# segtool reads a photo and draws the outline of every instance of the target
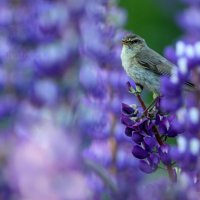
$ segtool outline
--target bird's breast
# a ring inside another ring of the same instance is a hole
[[[121,57],[122,65],[126,72],[128,73],[128,68],[130,67],[131,63],[131,55],[130,57],[129,53],[126,48],[123,47],[121,53]]]
[[[151,91],[156,92],[154,93],[159,93],[160,87],[160,80],[158,76],[148,70],[147,70],[141,66],[133,64],[131,68],[130,66],[127,70],[127,73],[135,82],[140,84]]]

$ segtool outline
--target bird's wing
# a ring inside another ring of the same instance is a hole
[[[156,52],[150,49],[144,49],[146,50],[142,50],[138,53],[137,53],[135,57],[137,62],[144,67],[144,68],[153,72],[159,76],[163,75],[168,76],[172,75],[171,74],[173,64],[168,61],[163,57]]]
[[[175,65],[174,65],[166,59],[156,52],[151,49],[147,49],[143,50],[138,53],[137,53],[135,57],[137,62],[146,69],[151,71],[158,75],[159,76],[170,76],[172,72],[172,67],[174,66],[175,68]],[[189,86],[189,88],[193,88],[196,86],[192,83],[187,81],[186,80],[185,85]]]

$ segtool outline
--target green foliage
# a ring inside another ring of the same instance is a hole
[[[181,32],[175,24],[175,10],[177,14],[177,6],[176,1],[172,2],[168,2],[164,0],[163,1],[151,0],[122,0],[118,3],[127,10],[128,14],[128,20],[126,28],[131,31],[133,31],[137,34],[141,35],[146,40],[150,47],[157,51],[161,53],[163,52],[164,47],[172,43],[180,36]]]

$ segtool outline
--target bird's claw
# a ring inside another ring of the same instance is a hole
[[[143,90],[143,86],[142,86],[138,84],[136,84],[136,95],[140,95],[141,94]]]
[[[136,86],[134,89],[130,84],[128,87],[129,92],[135,95],[140,95],[142,92],[143,88],[144,87],[139,84],[136,84]]]

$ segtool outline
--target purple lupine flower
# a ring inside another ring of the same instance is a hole
[[[1,180],[0,195],[3,199],[16,198],[25,199],[29,198],[44,199],[103,199],[107,195],[112,199],[139,199],[142,184],[141,179],[142,175],[137,171],[138,165],[131,157],[130,150],[131,143],[129,139],[134,141],[133,154],[142,159],[138,167],[148,173],[157,170],[160,160],[166,165],[171,164],[168,146],[159,144],[152,130],[154,124],[159,128],[163,142],[166,137],[173,137],[177,135],[177,127],[171,125],[173,119],[167,117],[157,110],[150,112],[148,116],[137,121],[137,116],[142,117],[142,111],[124,104],[124,114],[123,119],[126,126],[126,134],[129,138],[123,137],[123,126],[118,123],[120,116],[120,101],[134,103],[126,93],[125,88],[126,77],[120,68],[119,51],[122,32],[121,28],[125,20],[125,13],[117,8],[114,1],[110,2],[103,0],[95,1],[89,0],[86,4],[83,0],[69,1],[37,1],[1,1],[0,29],[2,30],[2,41],[0,37],[0,59],[2,66],[0,73],[0,88],[2,88],[1,105],[1,117],[10,129],[2,131],[12,138],[2,150],[8,150],[2,157],[0,176],[7,169]],[[198,121],[194,110],[195,104],[188,104],[189,113],[188,134],[198,129]],[[192,154],[198,152],[196,140],[191,139],[187,141]],[[77,141],[77,136],[84,140],[88,136],[84,142]],[[84,148],[84,155],[81,159],[80,152]],[[2,187],[7,195],[2,196]],[[82,166],[86,166],[87,170],[83,171]],[[190,156],[186,161],[191,161]],[[181,78],[185,79],[185,73]]]
[[[122,125],[118,123],[120,116],[120,104],[121,99],[128,101],[124,84],[126,77],[121,67],[120,54],[120,45],[122,33],[121,27],[124,23],[126,18],[125,12],[117,8],[114,1],[101,0],[97,1],[89,0],[86,4],[83,0],[71,1],[46,1],[36,0],[34,3],[30,1],[4,1],[4,15],[8,17],[0,16],[0,25],[5,35],[0,50],[0,59],[2,63],[3,69],[0,73],[0,86],[4,89],[4,93],[10,95],[10,92],[14,96],[15,110],[9,103],[2,112],[4,116],[9,116],[13,113],[14,122],[10,132],[16,135],[15,153],[12,157],[10,170],[14,172],[16,182],[10,183],[14,189],[18,190],[20,196],[26,198],[79,199],[90,198],[87,192],[80,197],[81,192],[87,185],[83,179],[85,175],[82,170],[84,164],[69,166],[65,163],[71,147],[68,143],[64,144],[70,148],[62,149],[64,141],[72,139],[71,135],[82,138],[84,142],[80,144],[79,152],[84,148],[88,157],[97,163],[101,163],[101,159],[94,160],[98,155],[97,151],[92,152],[94,145],[105,156],[108,151],[108,159],[109,167],[104,163],[102,167],[108,176],[113,178],[118,187],[112,186],[106,190],[108,179],[101,181],[104,189],[114,197],[119,193],[121,198],[132,195],[132,189],[127,189],[127,179],[131,183],[137,185],[138,173],[134,173],[136,164],[129,156],[126,146],[128,142],[123,136]],[[64,187],[60,188],[63,184],[68,187],[67,180],[68,171],[76,181],[81,180],[79,185],[75,182],[71,186],[72,197],[62,193],[69,191]],[[54,127],[42,129],[41,116],[48,119],[51,115]],[[50,140],[52,135],[48,136],[51,132],[57,133],[57,125],[66,131],[69,137],[61,137],[59,133],[54,135],[55,143]],[[36,130],[37,125],[44,133],[40,132],[41,140],[35,142],[35,131],[31,131],[33,126]],[[35,187],[30,191],[30,176],[34,176],[32,180]],[[44,186],[39,188],[36,183],[43,179]],[[22,175],[23,165],[31,166]],[[99,196],[95,193],[99,189],[94,187],[94,197]],[[87,169],[88,179],[92,170]],[[73,172],[72,167],[77,167],[75,175]],[[102,179],[97,170],[95,175]],[[124,170],[129,170],[132,176],[128,173],[124,173]],[[107,149],[103,143],[110,144]],[[66,158],[62,153],[66,150]],[[45,155],[48,161],[44,163]],[[59,178],[64,174],[65,179]],[[10,57],[6,57],[9,53]]]
[[[11,102],[10,109],[16,104],[15,109],[8,117],[14,119],[21,112],[20,109],[25,101],[30,101],[33,106],[52,106],[56,107],[65,98],[69,105],[72,94],[68,91],[77,81],[68,81],[68,76],[75,76],[75,72],[69,68],[74,64],[73,56],[78,55],[79,48],[76,41],[79,39],[74,32],[77,32],[70,19],[72,15],[70,8],[70,3],[62,1],[55,2],[41,1],[35,1],[33,5],[31,1],[21,2],[19,1],[15,3],[11,1],[7,2],[0,2],[3,13],[0,20],[0,28],[2,33],[0,41],[1,41],[0,54],[1,65],[0,86],[2,89],[3,94],[13,101],[7,101],[5,108],[3,101],[5,97],[1,97],[2,112],[2,118],[6,110]],[[13,120],[7,120],[7,122],[11,122]],[[77,84],[75,87],[78,89]]]
[[[171,124],[173,131],[178,134],[177,141],[177,145],[173,146],[169,148],[170,155],[176,162],[177,167],[181,170],[178,179],[179,183],[182,178],[187,178],[186,184],[184,187],[191,191],[192,189],[195,194],[198,180],[200,143],[199,138],[200,123],[199,104],[199,75],[200,53],[200,39],[198,19],[199,17],[199,1],[190,1],[186,1],[188,6],[178,17],[178,23],[185,30],[185,35],[178,41],[176,43],[175,47],[168,47],[166,50],[166,56],[177,65],[176,72],[169,78],[165,78],[162,82],[162,90],[165,97],[161,103],[163,108],[171,112],[171,116],[172,114],[175,122]],[[191,92],[183,92],[184,85],[185,81],[191,80],[195,85],[195,89]]]
[[[53,116],[52,119],[44,119],[40,118],[40,122],[29,127],[25,130],[29,136],[26,140],[24,140],[13,138],[11,145],[13,145],[10,157],[8,169],[6,169],[8,174],[8,180],[11,187],[17,193],[12,196],[18,195],[20,199],[30,199],[28,198],[40,199],[91,199],[92,193],[86,180],[86,176],[79,168],[80,156],[78,148],[78,141],[66,138],[70,136],[65,134],[64,130],[59,127],[53,122]]]
[[[80,150],[71,157],[81,158],[82,142],[79,147],[76,142],[68,144],[75,137],[83,137],[89,133],[92,137],[82,145],[89,148],[91,140],[96,140],[95,135],[108,141],[112,132],[114,144],[116,139],[116,151],[120,161],[116,163],[116,169],[129,168],[133,167],[133,162],[129,160],[123,150],[122,130],[122,126],[117,123],[120,102],[118,96],[127,99],[126,95],[118,93],[116,87],[123,91],[124,77],[121,73],[119,54],[120,48],[121,30],[117,31],[124,22],[126,17],[123,11],[114,6],[114,2],[98,1],[89,0],[86,5],[83,0],[71,1],[45,1],[38,0],[34,1],[1,1],[0,6],[2,13],[0,17],[0,27],[2,34],[0,41],[0,59],[2,67],[0,71],[0,85],[3,94],[0,99],[1,109],[1,121],[6,122],[8,128],[2,132],[7,133],[15,138],[13,154],[10,158],[10,167],[7,172],[12,174],[5,188],[17,190],[14,194],[24,198],[49,199],[90,199],[91,195],[88,191],[88,186],[82,169],[83,165],[73,160],[68,162],[68,154],[74,145]],[[43,128],[41,118],[51,119],[50,127]],[[110,145],[108,150],[111,154],[112,165],[115,165],[115,154]],[[122,176],[120,183],[126,184],[126,178]],[[30,178],[32,177],[33,188],[31,189]],[[41,183],[45,184],[40,187],[35,183]],[[25,165],[29,166],[26,170],[22,169]],[[62,128],[62,135],[58,132]],[[122,152],[117,149],[122,147]],[[112,174],[109,167],[108,173]],[[67,136],[61,136],[66,132]],[[4,172],[4,166],[0,170]],[[113,136],[116,131],[117,137]],[[105,189],[106,184],[103,183]],[[67,188],[61,187],[65,185]]]
[[[197,108],[198,107],[185,108],[181,107],[176,113],[177,118],[176,120],[176,124],[173,124],[174,128],[175,131],[180,133],[182,134],[178,136],[177,141],[178,144],[177,147],[172,147],[170,151],[173,158],[178,161],[179,165],[183,171],[184,170],[188,171],[193,170],[191,171],[196,170],[197,164],[198,164],[198,160],[199,148],[200,148],[198,136],[199,124],[199,112]],[[184,98],[189,98],[186,100],[191,100],[190,98],[186,97]]]
[[[169,59],[178,66],[172,70],[171,78],[163,77],[161,92],[164,96],[160,98],[161,107],[156,105],[154,107],[151,111],[153,112],[139,110],[136,106],[129,106],[125,104],[122,104],[122,123],[126,126],[125,133],[127,136],[132,138],[134,142],[133,151],[133,155],[140,160],[140,169],[146,173],[150,173],[156,170],[161,162],[167,167],[174,165],[178,166],[183,171],[180,175],[184,172],[188,173],[193,181],[197,179],[197,171],[199,160],[198,156],[200,148],[199,138],[198,134],[200,126],[199,119],[199,105],[198,101],[199,95],[199,86],[198,67],[200,60],[199,48],[198,13],[198,6],[194,6],[194,1],[187,1],[192,5],[183,14],[179,15],[178,21],[185,30],[186,34],[181,40],[176,43],[176,48],[168,47],[166,50],[166,54]],[[173,146],[166,144],[165,139],[177,136],[177,141],[178,145]],[[192,81],[196,85],[193,91],[187,91],[189,90],[185,84],[188,81]],[[128,84],[129,92],[134,93],[138,96],[137,89]],[[176,179],[174,168],[167,171]],[[161,136],[159,140],[157,132]],[[157,130],[155,133],[155,127]]]
[[[131,137],[134,143],[132,153],[132,154],[141,161],[139,167],[143,172],[147,173],[151,173],[155,171],[158,167],[161,160],[164,165],[169,166],[172,164],[171,156],[169,155],[169,151],[167,146],[163,144],[162,138],[160,142],[155,134],[155,129],[157,129],[160,133],[163,138],[171,137],[175,136],[170,128],[171,126],[171,121],[164,115],[160,112],[159,107],[158,101],[155,106],[153,111],[148,111],[146,116],[143,111],[139,110],[135,104],[130,106],[126,104],[122,103],[122,114],[121,119],[122,123],[126,126],[125,130],[125,134],[129,137]],[[129,90],[134,90],[129,87]]]
[[[123,136],[123,127],[119,123],[120,115],[120,111],[119,107],[122,100],[129,102],[130,96],[126,94],[125,89],[126,76],[121,67],[120,57],[122,32],[121,27],[124,23],[125,13],[119,9],[112,3],[103,1],[93,2],[90,4],[86,10],[86,14],[80,24],[80,28],[82,41],[80,52],[84,59],[81,61],[81,69],[79,73],[79,79],[87,98],[83,97],[80,103],[79,111],[77,115],[78,120],[78,124],[81,128],[80,131],[83,136],[88,136],[89,147],[84,150],[84,158],[86,162],[96,173],[92,172],[88,172],[89,177],[92,177],[92,184],[97,185],[96,189],[92,186],[98,195],[97,199],[102,197],[102,190],[107,193],[108,192],[110,197],[114,199],[130,197],[134,191],[128,188],[128,178],[130,183],[135,185],[140,178],[141,174],[134,173],[137,164],[134,160],[130,159],[131,155],[126,146],[130,146],[130,141]],[[132,175],[124,172],[129,171]],[[92,6],[92,13],[89,12]]]

